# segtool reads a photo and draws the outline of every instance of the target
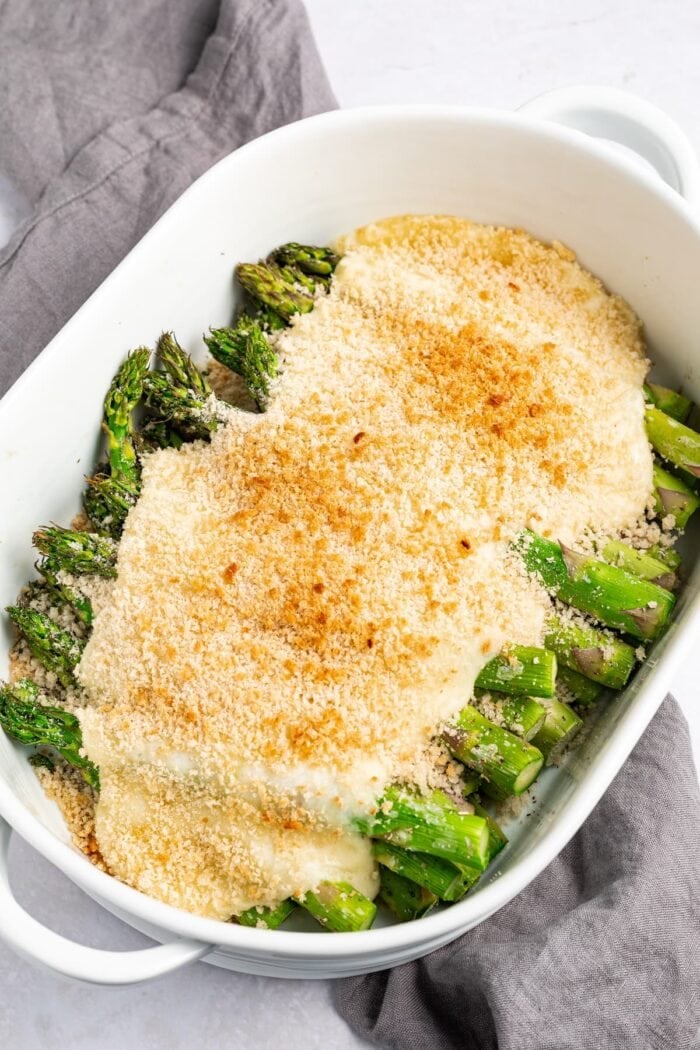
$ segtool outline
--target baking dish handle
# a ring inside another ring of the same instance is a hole
[[[521,107],[520,111],[530,116],[553,121],[603,140],[654,171],[693,207],[700,207],[700,165],[694,148],[682,129],[658,107],[626,91],[607,87],[582,85],[556,89],[536,97]]]
[[[212,950],[212,946],[196,941],[177,939],[165,944],[136,951],[111,951],[92,948],[77,944],[57,934],[34,919],[16,901],[9,882],[8,859],[11,827],[0,817],[0,937],[21,955],[67,977],[98,985],[115,986],[139,983],[164,975],[200,958]]]

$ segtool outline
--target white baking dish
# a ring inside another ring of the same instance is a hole
[[[699,192],[693,153],[681,132],[656,109],[617,93],[586,89],[537,99],[529,115],[459,108],[385,108],[331,113],[276,131],[223,160],[187,191],[51,343],[0,404],[0,603],[8,604],[27,577],[33,558],[30,540],[35,525],[51,520],[69,522],[96,454],[102,394],[128,348],[153,341],[164,327],[173,328],[187,347],[196,347],[206,325],[227,322],[232,309],[232,266],[288,239],[322,242],[377,217],[404,212],[447,212],[483,221],[522,226],[544,239],[558,238],[576,250],[582,262],[628,300],[645,321],[650,345],[665,374],[699,399],[700,227],[676,189],[691,199]],[[111,985],[148,979],[199,957],[235,970],[288,977],[328,977],[368,972],[418,957],[484,920],[519,892],[559,852],[599,800],[662,700],[674,669],[689,648],[699,618],[697,572],[686,584],[672,628],[629,688],[600,715],[596,729],[562,769],[545,773],[534,818],[510,828],[511,844],[476,890],[460,903],[417,922],[349,935],[304,931],[259,931],[199,918],[154,901],[97,870],[71,846],[59,812],[44,797],[23,753],[0,734],[0,934],[20,951],[67,975]],[[108,909],[162,943],[143,952],[109,953],[74,945],[36,923],[15,903],[7,879],[7,849],[11,827]],[[541,118],[558,119],[619,142],[645,156],[647,164],[582,133]],[[0,667],[4,670],[10,631],[2,625]]]

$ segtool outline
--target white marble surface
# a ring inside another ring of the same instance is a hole
[[[550,87],[577,82],[599,83],[629,88],[659,104],[679,121],[700,149],[700,65],[697,61],[700,8],[693,0],[587,0],[521,0],[380,0],[306,0],[318,41],[339,100],[344,106],[382,102],[455,102],[512,107]],[[21,1050],[42,1050],[46,1047],[111,1050],[177,1050],[195,1045],[206,1050],[266,1050],[284,1044],[285,1050],[344,1049],[366,1045],[353,1037],[331,1008],[329,984],[308,982],[290,983],[236,975],[201,964],[145,987],[115,991],[77,986],[35,969],[0,945],[0,1046]],[[147,940],[106,914],[21,843],[13,843],[13,873],[18,895],[39,919],[86,943],[115,948],[137,947]],[[679,671],[675,688],[692,726],[696,755],[700,757],[700,709],[696,697],[700,654]],[[20,188],[9,188],[0,178],[0,243],[24,210]]]

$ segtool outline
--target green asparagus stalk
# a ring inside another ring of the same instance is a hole
[[[555,615],[548,619],[546,626],[545,645],[555,652],[560,663],[596,682],[614,689],[621,689],[627,681],[636,663],[635,651],[631,646],[609,633],[580,622],[567,620]]]
[[[582,706],[590,706],[598,700],[603,690],[603,686],[576,671],[561,665],[558,674],[558,682],[565,690],[563,697],[557,697],[565,700],[569,698]]]
[[[128,513],[135,504],[138,498],[140,487],[138,483],[128,483],[117,478],[103,475],[98,475],[87,479],[87,488],[83,497],[85,510],[93,526],[98,532],[106,534],[117,540],[121,535]]]
[[[673,516],[676,528],[683,530],[686,526],[690,518],[700,505],[700,499],[685,482],[655,463],[653,469],[654,494],[656,511],[660,517]]]
[[[665,564],[646,551],[640,551],[621,541],[615,540],[608,540],[600,552],[602,559],[610,564],[618,566],[643,579],[649,580],[668,590],[673,590],[677,582],[675,575]]]
[[[675,548],[658,543],[649,548],[648,553],[657,560],[661,562],[676,575],[681,565],[682,560],[680,555]]]
[[[482,779],[479,774],[472,770],[464,768],[461,776],[460,789],[461,793],[465,799],[469,799],[470,796],[479,791],[482,785]]]
[[[670,592],[650,582],[637,578],[624,570],[567,548],[529,532],[524,532],[516,542],[516,548],[521,553],[527,569],[538,576],[542,583],[562,601],[589,614],[609,627],[617,628],[638,638],[651,641],[662,632],[667,623],[676,600]]]
[[[46,526],[34,532],[33,543],[40,553],[48,559],[56,570],[61,570],[72,575],[95,575],[107,578],[116,578],[117,545],[108,537],[93,533],[69,530],[56,526]]]
[[[653,406],[646,406],[645,417],[647,435],[652,446],[662,458],[696,478],[700,477],[700,434]]]
[[[500,712],[505,728],[511,732],[527,741],[532,738],[544,722],[545,714],[545,709],[538,701],[530,697],[509,697],[503,696],[500,702]],[[493,694],[492,699],[498,701],[498,697]]]
[[[207,396],[175,383],[169,375],[163,372],[151,372],[146,377],[144,383],[145,402],[149,409],[184,437],[190,440],[200,439],[209,440],[212,434],[227,417],[227,408],[211,395]]]
[[[406,849],[442,858],[460,867],[483,871],[488,863],[488,829],[484,820],[473,815],[470,805],[465,813],[441,791],[434,791],[425,797],[414,791],[396,786],[389,786],[372,817],[355,821],[359,830],[372,837],[382,839]]]
[[[552,763],[570,743],[583,724],[582,720],[568,705],[557,699],[547,701],[547,715],[544,725],[533,741],[545,757],[548,765]]]
[[[486,787],[494,789],[500,795],[520,795],[531,785],[539,773],[543,763],[543,757],[538,748],[485,718],[477,709],[471,706],[465,706],[457,717],[455,721],[443,731],[443,738],[452,754],[460,761],[480,774],[487,783]]]
[[[478,873],[472,871],[467,875],[453,864],[431,855],[408,851],[385,841],[374,841],[372,848],[375,859],[380,864],[424,887],[437,897],[447,901],[455,901],[460,899],[479,877]]]
[[[693,402],[682,394],[664,386],[652,383],[645,383],[644,388],[645,399],[649,403],[681,423],[686,423],[693,406]]]
[[[510,695],[541,697],[552,697],[555,692],[557,662],[554,653],[541,648],[513,645],[491,660],[482,668],[476,679],[475,686],[483,690],[493,690]]]
[[[380,883],[379,898],[392,912],[400,922],[410,921],[420,918],[432,909],[438,903],[438,899],[433,893],[387,868],[383,867],[380,871]]]
[[[165,448],[171,448],[180,449],[183,444],[183,439],[166,421],[152,418],[144,423],[138,436],[140,442],[141,450],[150,451]]]
[[[203,338],[213,357],[230,370],[241,376],[247,389],[260,411],[265,411],[270,396],[270,382],[278,373],[278,357],[258,323],[243,314],[232,328],[210,329],[210,335]]]
[[[38,572],[42,575],[53,603],[57,605],[67,605],[71,607],[80,621],[89,626],[93,624],[94,615],[91,601],[87,596],[61,579],[61,570],[57,568],[51,559],[45,558],[38,562],[36,566]]]
[[[281,246],[271,253],[269,261],[286,266],[295,266],[311,276],[326,277],[332,276],[339,261],[339,256],[328,247],[310,246],[291,242]]]
[[[194,363],[191,358],[182,348],[175,338],[173,332],[164,332],[159,338],[156,348],[156,354],[158,359],[162,364],[166,372],[172,379],[175,385],[200,396],[206,399],[213,392],[207,380]]]
[[[142,348],[131,353],[118,370],[105,397],[103,428],[107,436],[109,461],[112,476],[131,486],[138,482],[138,465],[133,437],[132,413],[141,398],[144,378],[148,370],[151,354],[150,350]]]
[[[262,304],[258,303],[253,315],[253,319],[257,322],[265,334],[281,330],[287,327],[287,321],[271,308]]]
[[[80,660],[84,645],[70,633],[62,629],[46,614],[24,607],[8,606],[6,610],[10,618],[24,637],[34,657],[47,669],[55,674],[63,686],[67,688],[76,684],[73,672]]]
[[[30,680],[25,678],[11,685],[0,685],[0,725],[7,735],[26,745],[51,747],[61,755],[67,762],[81,770],[87,783],[95,789],[99,789],[99,774],[95,765],[82,755],[82,735],[79,722],[75,716],[59,707],[44,705],[39,702],[40,688]]]
[[[315,918],[326,929],[338,932],[349,932],[369,929],[376,914],[376,905],[347,882],[322,882],[315,892],[307,892],[298,898],[297,902]]]
[[[472,800],[472,804],[476,815],[483,817],[486,821],[489,831],[489,862],[494,859],[496,855],[502,851],[508,843],[508,839],[505,833],[495,819],[479,802]]]
[[[277,929],[289,916],[296,908],[296,903],[290,899],[282,901],[274,907],[254,906],[239,914],[235,920],[242,926],[270,929]]]
[[[314,297],[312,292],[295,281],[293,274],[275,264],[264,264],[239,264],[236,268],[236,274],[241,285],[254,301],[268,307],[288,322],[294,314],[311,312],[314,305]]]

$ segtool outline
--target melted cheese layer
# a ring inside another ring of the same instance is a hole
[[[346,237],[330,293],[277,339],[283,368],[266,414],[235,413],[210,443],[156,452],[144,464],[142,498],[129,516],[119,553],[118,579],[96,623],[78,672],[92,702],[81,715],[86,752],[102,769],[96,832],[101,853],[114,874],[157,898],[218,919],[313,888],[324,878],[345,879],[372,896],[377,881],[368,845],[351,828],[352,815],[370,808],[390,778],[418,776],[419,758],[439,724],[466,703],[481,665],[506,643],[539,644],[548,598],[509,551],[509,542],[525,525],[571,544],[586,529],[612,535],[641,516],[651,490],[651,456],[644,430],[641,385],[646,371],[637,319],[560,245],[546,246],[520,231],[481,226],[452,217],[405,217],[377,223]]]

